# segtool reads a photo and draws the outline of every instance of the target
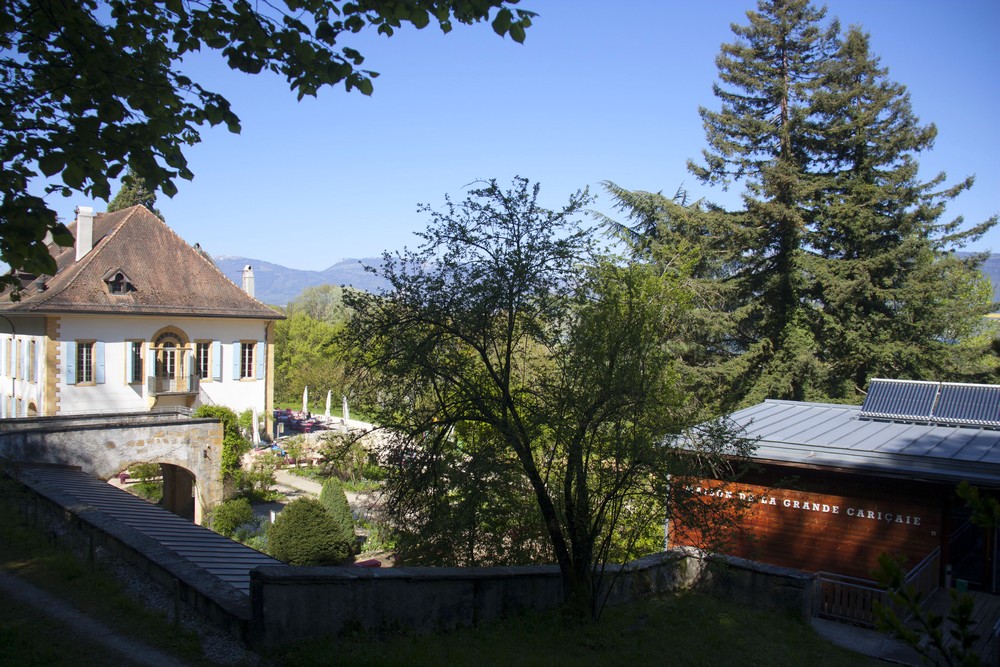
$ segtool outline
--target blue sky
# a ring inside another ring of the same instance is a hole
[[[571,192],[588,186],[599,197],[593,208],[610,214],[610,200],[599,184],[607,179],[627,188],[672,193],[681,185],[697,196],[735,206],[737,193],[701,186],[686,170],[686,160],[698,157],[705,143],[698,107],[719,108],[711,92],[719,46],[732,38],[730,23],[745,23],[745,11],[757,4],[747,0],[696,2],[564,0],[522,0],[521,7],[540,13],[523,46],[496,36],[488,25],[463,26],[444,36],[435,28],[404,31],[389,39],[368,35],[351,44],[366,56],[365,67],[380,72],[371,98],[337,88],[298,103],[281,78],[231,73],[216,53],[199,54],[188,63],[188,73],[203,86],[227,96],[243,123],[242,135],[232,135],[220,127],[202,132],[202,143],[187,152],[195,180],[178,182],[179,194],[156,202],[169,224],[189,243],[199,243],[213,255],[240,255],[302,269],[321,270],[345,258],[369,257],[418,243],[412,233],[425,227],[427,219],[416,211],[417,203],[442,204],[445,192],[460,200],[468,183],[494,177],[505,183],[517,174],[541,183],[543,200],[552,208],[563,204]],[[945,170],[950,183],[975,173],[976,186],[949,206],[948,217],[964,215],[969,225],[1000,212],[1000,75],[999,2],[995,0],[829,0],[828,11],[845,25],[859,24],[871,34],[872,47],[893,79],[908,86],[916,115],[939,128],[934,150],[919,157],[923,178]],[[993,230],[972,248],[1000,252],[1000,230]],[[74,206],[87,201],[59,198],[52,201],[63,218],[71,219]]]

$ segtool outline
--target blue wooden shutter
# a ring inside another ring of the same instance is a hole
[[[133,354],[132,354],[134,343],[130,341],[124,341],[125,355],[125,367],[126,372],[125,379],[126,384],[131,383],[133,379]]]
[[[67,385],[75,385],[76,381],[76,343],[73,341],[65,341],[63,344],[63,358],[65,381]]]
[[[6,339],[0,339],[0,375],[5,376],[8,374],[7,354],[7,348]]]
[[[101,384],[105,383],[105,343],[102,341],[98,341],[94,343],[94,351],[95,377],[95,381],[97,384]]]
[[[222,346],[221,341],[213,341],[211,345],[212,369],[212,375],[214,381],[222,381]]]
[[[266,352],[266,342],[261,340],[256,342],[256,379],[264,379]]]
[[[145,352],[146,356],[146,374],[147,378],[151,378],[155,376],[156,372],[156,357],[155,350],[151,347],[146,346]]]
[[[240,378],[241,346],[240,341],[234,341],[232,346],[233,352],[233,372],[232,379],[237,382]]]
[[[28,361],[30,351],[29,340],[23,340],[21,344],[21,357],[19,361],[21,368],[20,377],[27,381],[31,379],[28,376],[28,370],[29,366]]]

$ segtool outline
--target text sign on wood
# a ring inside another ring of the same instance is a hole
[[[708,497],[723,497],[730,500],[734,498],[753,504],[780,507],[803,512],[817,512],[834,515],[843,515],[850,518],[900,524],[916,527],[921,526],[921,516],[908,513],[904,510],[894,509],[888,505],[882,506],[859,500],[849,500],[843,504],[830,504],[830,496],[823,496],[823,501],[816,501],[816,494],[767,489],[755,492],[747,490],[737,492],[708,487],[698,486],[687,490]],[[843,503],[845,499],[840,499],[835,503]]]

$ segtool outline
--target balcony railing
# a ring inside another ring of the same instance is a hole
[[[191,394],[199,392],[199,378],[193,374],[187,376],[170,378],[151,376],[147,378],[147,390],[150,395],[154,396],[166,394]]]

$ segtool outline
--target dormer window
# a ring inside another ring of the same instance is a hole
[[[105,282],[107,286],[109,293],[115,295],[123,295],[135,291],[135,287],[131,282],[124,272],[120,270],[116,270],[108,273],[105,278]]]

